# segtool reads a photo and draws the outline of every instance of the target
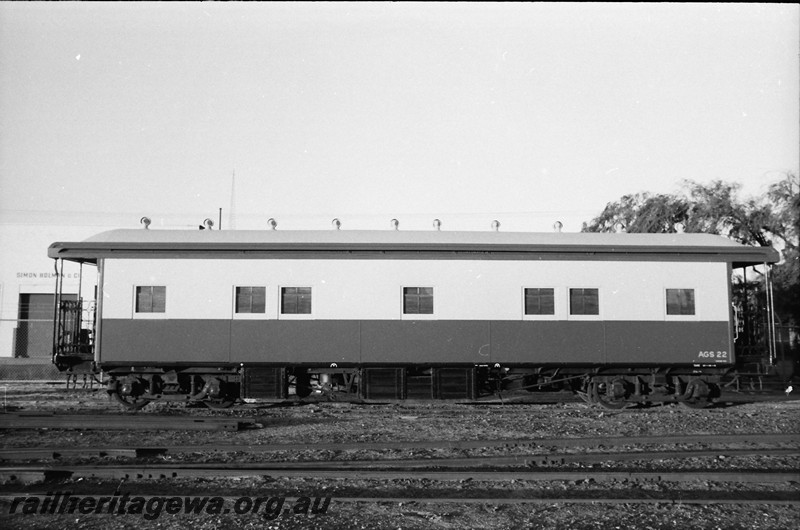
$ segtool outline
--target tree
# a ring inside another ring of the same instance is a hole
[[[784,323],[800,324],[800,256],[798,252],[798,238],[800,234],[800,180],[794,173],[787,173],[783,179],[770,185],[764,197],[744,199],[739,198],[740,185],[717,180],[705,185],[685,180],[678,194],[657,194],[641,193],[623,196],[619,201],[609,203],[600,215],[581,228],[585,232],[674,233],[679,231],[718,234],[748,245],[773,246],[782,251],[783,260],[773,268],[773,273],[776,311]]]
[[[772,233],[781,239],[784,244],[782,252],[783,260],[779,265],[774,268],[774,283],[776,287],[775,306],[779,315],[786,315],[794,325],[800,325],[800,179],[795,175],[789,174],[786,178],[770,186],[767,197],[775,206]]]
[[[678,226],[686,223],[688,217],[689,205],[684,198],[672,195],[652,195],[646,192],[632,195],[625,195],[618,201],[607,205],[602,213],[588,225],[584,222],[582,232],[613,232],[622,231],[632,233],[673,233],[678,231]]]

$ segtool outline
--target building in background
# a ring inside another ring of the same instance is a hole
[[[35,359],[49,359],[52,351],[54,304],[56,278],[55,261],[47,257],[47,250],[50,244],[56,241],[81,241],[105,229],[94,226],[64,226],[0,224],[0,244],[2,248],[0,255],[0,358]],[[85,287],[83,297],[88,300],[93,298],[93,293],[85,291],[93,289],[93,283],[89,280],[84,287],[80,283],[80,271],[78,265],[66,262],[63,271],[63,294],[72,299],[78,299],[80,288]]]

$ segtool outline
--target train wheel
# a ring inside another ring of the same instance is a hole
[[[229,408],[234,405],[240,395],[238,383],[233,383],[213,376],[205,378],[201,392],[192,396],[191,400],[201,400],[208,408],[215,409],[224,409]]]
[[[604,408],[616,410],[623,409],[629,405],[625,398],[626,393],[625,390],[626,386],[624,380],[618,379],[610,383],[601,383],[593,382],[589,383],[588,391],[588,395],[591,402]]]
[[[139,410],[149,404],[151,400],[139,397],[129,396],[123,395],[118,392],[112,392],[112,394],[116,401],[123,405],[125,407],[131,410]]]
[[[625,408],[630,404],[627,401],[623,400],[608,399],[607,397],[601,397],[596,403],[602,407],[608,409],[618,410]]]
[[[228,400],[224,400],[202,401],[208,408],[217,410],[220,409],[225,409],[229,408],[233,406],[236,401],[232,399]]]
[[[679,402],[682,406],[693,409],[701,409],[709,407],[712,404],[709,400],[712,390],[706,382],[701,379],[694,379],[689,382],[683,397]]]
[[[691,399],[689,400],[683,400],[678,402],[682,405],[681,406],[691,409],[702,409],[710,407],[713,404],[709,401],[704,399]]]

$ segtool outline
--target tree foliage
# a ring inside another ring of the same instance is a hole
[[[588,223],[583,223],[583,232],[673,233],[677,232],[718,234],[747,245],[773,246],[782,251],[783,259],[773,270],[774,276],[776,310],[783,320],[800,324],[800,255],[798,251],[798,238],[800,234],[800,180],[796,174],[787,173],[784,178],[770,185],[763,197],[743,199],[739,197],[740,185],[717,180],[706,185],[686,180],[677,194],[660,194],[640,193],[624,196],[619,200],[608,204],[600,215]]]

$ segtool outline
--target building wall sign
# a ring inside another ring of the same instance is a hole
[[[53,272],[16,272],[16,278],[21,279],[52,279],[56,278],[57,274]],[[79,279],[79,273],[65,273],[61,275],[63,279]]]

